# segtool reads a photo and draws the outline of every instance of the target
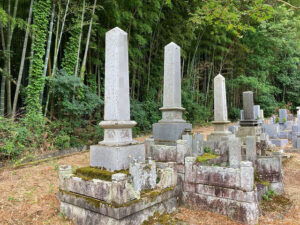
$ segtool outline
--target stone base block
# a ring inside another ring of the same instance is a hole
[[[269,187],[268,187],[269,189],[274,191],[276,194],[280,195],[284,194],[284,186],[283,182],[276,182],[274,183],[270,183]]]
[[[183,192],[183,201],[185,205],[198,207],[201,209],[211,211],[216,213],[225,215],[232,219],[239,221],[244,224],[257,224],[259,215],[259,206],[257,202],[243,202],[232,200],[216,197],[200,194],[189,192]]]
[[[288,143],[288,139],[270,139],[271,143],[277,146],[278,147],[283,147],[287,145]]]
[[[60,191],[58,196],[61,202],[60,211],[62,213],[68,218],[73,220],[77,225],[87,225],[85,224],[94,225],[139,225],[141,224],[156,212],[161,213],[165,212],[170,213],[177,211],[177,197],[179,194],[180,187],[178,187],[164,189],[158,194],[153,195],[150,193],[138,200],[129,201],[122,205],[112,204],[83,195],[65,191]],[[156,193],[159,191],[155,191],[152,193]]]
[[[287,131],[280,131],[279,136],[279,138],[284,139],[291,139],[292,137],[292,131],[285,130]]]
[[[192,129],[192,125],[188,123],[164,123],[160,122],[162,123],[157,123],[153,124],[153,137],[156,142],[173,142],[182,138],[182,135],[184,131],[191,131]]]
[[[161,214],[165,212],[168,213],[174,213],[177,209],[177,202],[176,197],[169,199],[164,202],[159,203],[151,207],[144,210],[131,215],[120,220],[91,211],[74,205],[63,202],[61,202],[60,208],[60,212],[64,214],[67,217],[73,220],[76,224],[81,225],[136,225],[140,225],[150,217],[154,215],[157,212]]]
[[[248,136],[255,136],[258,138],[256,139],[259,143],[260,139],[260,136],[262,132],[262,127],[258,126],[258,127],[253,126],[255,127],[248,126],[250,127],[245,126],[241,126],[241,128],[240,126],[237,134],[237,137],[240,137],[243,141],[244,143],[245,141],[245,137]]]
[[[207,137],[207,141],[221,141],[223,137],[229,137],[227,138],[234,137],[234,135],[229,131],[225,131],[221,132],[219,131],[215,131],[213,132],[209,135]]]
[[[94,145],[90,146],[90,165],[93,167],[99,167],[104,168],[110,171],[122,170],[123,169],[128,169],[130,164],[133,160],[137,160],[139,162],[145,162],[145,144],[133,144],[135,145],[119,146],[116,147],[114,146]]]

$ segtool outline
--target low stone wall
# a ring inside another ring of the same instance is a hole
[[[188,206],[194,206],[199,208],[228,216],[228,217],[246,224],[253,224],[257,223],[259,213],[259,209],[256,190],[254,186],[254,169],[251,162],[247,161],[242,161],[239,168],[216,167],[208,166],[202,166],[197,163],[195,157],[187,157],[185,161],[185,175],[183,193],[183,203]]]

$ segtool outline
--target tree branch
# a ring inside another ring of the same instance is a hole
[[[287,5],[292,8],[296,10],[296,9],[300,9],[300,7],[297,7],[283,0],[277,0],[275,1],[280,2]]]

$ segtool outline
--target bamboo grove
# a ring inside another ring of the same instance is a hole
[[[300,102],[300,73],[299,69],[300,45],[299,27],[300,23],[300,0],[186,0],[80,0],[0,0],[0,68],[1,80],[0,103],[0,118],[21,123],[38,133],[39,128],[55,123],[68,125],[69,130],[60,131],[60,125],[55,126],[55,132],[62,133],[61,137],[70,138],[76,129],[82,129],[101,120],[103,113],[105,32],[116,26],[126,31],[129,39],[131,109],[133,118],[140,124],[134,132],[145,132],[151,129],[151,124],[159,120],[160,114],[158,110],[162,103],[163,71],[163,46],[172,41],[182,47],[182,91],[183,105],[186,109],[185,118],[192,123],[209,122],[213,117],[213,78],[219,73],[226,77],[228,106],[231,119],[238,118],[241,105],[241,93],[246,90],[254,90],[256,103],[261,105],[267,116],[276,112],[277,107],[286,107],[293,111]],[[41,130],[38,136],[46,132]]]

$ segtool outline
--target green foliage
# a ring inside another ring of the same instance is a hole
[[[205,146],[204,149],[204,153],[212,154],[211,153],[211,148],[207,146]]]
[[[52,80],[52,85],[55,100],[56,104],[56,111],[59,117],[63,117],[67,116],[72,118],[72,120],[79,120],[82,116],[86,115],[90,115],[98,109],[103,105],[103,101],[95,94],[91,92],[87,85],[82,84],[80,78],[68,75],[65,70],[61,70],[57,72],[57,76]]]
[[[240,109],[235,107],[230,107],[228,110],[228,115],[231,120],[235,121],[239,119],[240,119]]]
[[[33,57],[31,60],[32,65],[31,68],[29,80],[29,83],[26,89],[26,103],[27,117],[29,121],[33,121],[32,123],[37,120],[41,120],[42,115],[41,113],[40,94],[44,85],[43,70],[43,59],[45,52],[45,46],[47,34],[47,30],[49,19],[51,5],[49,0],[36,0],[33,7],[34,35],[34,41],[32,45],[33,51]]]
[[[276,196],[276,192],[275,194],[274,190],[268,190],[268,192],[264,195],[263,196],[263,200],[268,201],[272,200],[272,197]]]
[[[66,134],[64,132],[60,132],[56,137],[54,142],[54,146],[58,149],[60,150],[67,149],[70,147],[70,137]]]

